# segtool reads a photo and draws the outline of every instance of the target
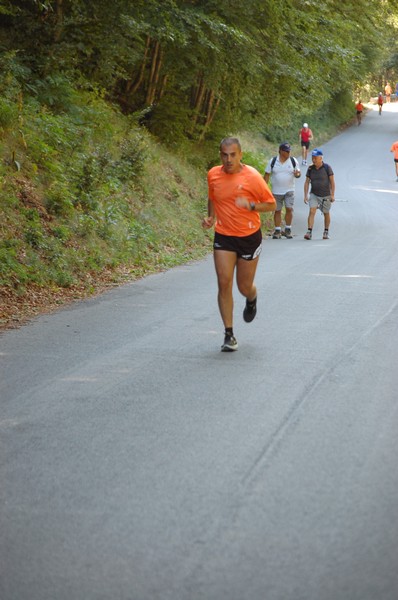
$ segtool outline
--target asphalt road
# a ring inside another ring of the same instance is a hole
[[[337,200],[332,209],[331,239],[323,242],[321,215],[316,216],[313,241],[305,241],[307,209],[303,203],[302,179],[298,182],[293,240],[266,240],[258,269],[259,311],[253,324],[242,321],[243,301],[235,291],[235,331],[240,349],[231,355],[219,352],[223,336],[216,300],[216,285],[212,258],[152,276],[47,316],[0,336],[1,379],[0,384],[0,600],[398,600],[398,305],[398,189],[390,147],[398,135],[398,104],[367,115],[362,125],[346,130],[324,146],[325,159],[336,171]]]

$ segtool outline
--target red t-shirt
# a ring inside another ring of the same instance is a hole
[[[271,203],[275,201],[270,189],[258,171],[252,167],[243,164],[240,173],[226,174],[222,166],[216,166],[209,170],[207,178],[208,182],[208,195],[215,208],[216,218],[215,231],[224,235],[242,237],[255,233],[261,226],[260,213],[235,206],[235,202],[238,197],[246,197],[250,202],[263,203]]]
[[[310,128],[302,128],[300,131],[301,140],[305,142],[309,142],[311,137],[312,137],[312,132]]]

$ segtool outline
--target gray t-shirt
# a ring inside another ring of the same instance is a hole
[[[322,165],[318,170],[313,164],[307,169],[306,177],[310,179],[311,183],[311,192],[317,196],[322,197],[331,196],[330,185],[330,181],[328,177],[334,174],[332,168],[327,163],[322,163]]]

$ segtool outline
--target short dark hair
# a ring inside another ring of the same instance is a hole
[[[235,144],[237,145],[240,151],[241,151],[241,145],[239,139],[235,137],[226,137],[221,141],[220,146],[220,151],[222,150],[222,146],[226,145],[230,145]]]

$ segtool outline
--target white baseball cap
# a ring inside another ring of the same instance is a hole
[[[305,128],[308,127],[308,123],[303,123],[303,127]]]

